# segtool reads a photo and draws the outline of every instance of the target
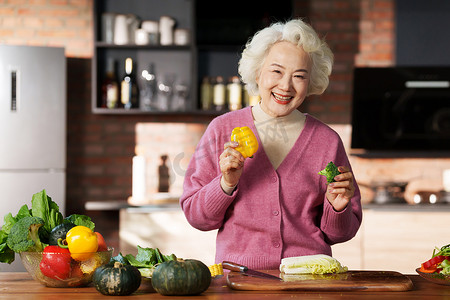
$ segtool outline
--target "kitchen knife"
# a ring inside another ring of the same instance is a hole
[[[281,278],[265,273],[250,269],[247,267],[236,263],[225,261],[222,262],[222,267],[231,271],[241,272],[243,274],[255,277],[264,278],[269,279],[282,280]]]

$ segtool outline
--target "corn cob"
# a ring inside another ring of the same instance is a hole
[[[215,277],[218,276],[223,275],[223,271],[222,264],[220,263],[218,264],[216,264],[209,266],[210,274],[211,272],[211,277]]]

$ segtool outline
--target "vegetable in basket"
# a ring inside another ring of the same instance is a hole
[[[15,259],[15,253],[35,251],[41,252],[49,244],[52,239],[52,235],[57,233],[65,237],[65,231],[60,226],[70,224],[77,226],[85,226],[92,230],[96,227],[88,216],[75,214],[69,216],[64,219],[56,202],[52,201],[51,197],[47,195],[45,189],[40,192],[33,194],[31,202],[31,209],[26,204],[21,207],[15,216],[11,213],[5,214],[0,232],[0,262],[11,264]]]
[[[71,274],[71,263],[72,259],[69,250],[58,246],[51,245],[46,247],[45,247],[42,259],[40,263],[40,269],[42,274],[53,279],[59,280],[63,280],[68,278]]]
[[[66,236],[65,242],[68,244],[66,246],[61,238],[58,241],[58,245],[63,248],[68,248],[71,254],[72,258],[78,261],[83,261],[91,258],[98,248],[98,241],[97,234],[89,228],[85,226],[76,226],[69,230]]]
[[[36,217],[25,217],[17,222],[11,227],[10,232],[7,239],[7,244],[9,248],[15,252],[36,251],[42,251],[44,247],[41,242],[39,235],[39,229],[45,224],[42,218]]]

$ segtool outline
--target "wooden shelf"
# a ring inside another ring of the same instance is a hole
[[[190,45],[181,46],[177,45],[146,45],[128,44],[120,45],[102,42],[101,41],[97,41],[96,43],[95,41],[95,46],[99,48],[123,49],[135,49],[156,50],[171,50],[190,51],[192,46]]]
[[[136,109],[128,109],[118,108],[114,109],[102,108],[93,108],[92,111],[95,114],[99,114],[122,115],[133,115],[137,114],[146,115],[190,115],[213,116],[218,116],[228,111],[216,111],[210,110],[206,111],[200,110],[196,110],[174,111],[151,111]]]

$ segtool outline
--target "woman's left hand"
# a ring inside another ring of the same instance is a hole
[[[354,195],[355,189],[353,182],[353,175],[350,171],[348,167],[340,166],[339,165],[338,170],[342,173],[335,177],[335,182],[328,184],[326,193],[326,197],[336,211],[342,211],[348,204],[350,200]]]

